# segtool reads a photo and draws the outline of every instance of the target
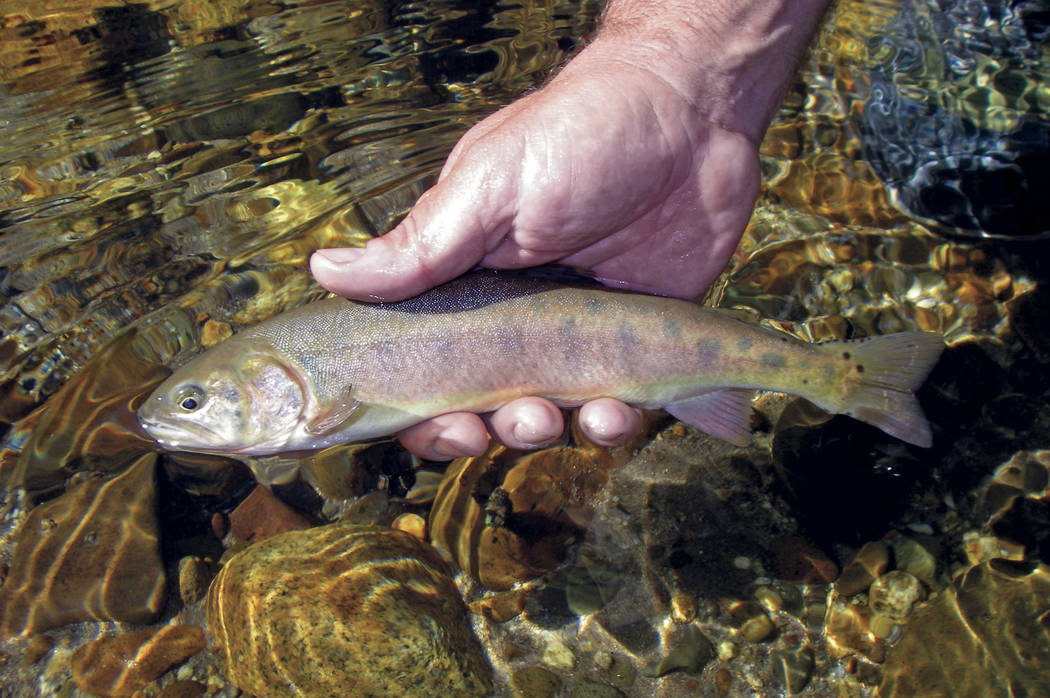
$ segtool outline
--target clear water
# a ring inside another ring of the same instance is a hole
[[[166,3],[26,2],[5,4],[0,19],[0,425],[4,485],[50,491],[75,469],[120,467],[140,447],[126,407],[163,365],[261,319],[321,295],[305,267],[317,247],[357,244],[390,228],[430,184],[455,141],[469,126],[543,80],[592,32],[599,2],[368,1],[288,2],[186,0]],[[1044,239],[1050,231],[1042,197],[1050,180],[1048,14],[1046,3],[850,1],[832,11],[762,147],[764,186],[751,227],[711,301],[733,306],[811,339],[841,338],[915,327],[942,332],[953,342],[1002,336],[1009,304],[1033,290],[1036,281],[984,238]],[[57,404],[51,398],[78,380],[95,392]],[[97,447],[99,429],[132,445],[115,453]]]

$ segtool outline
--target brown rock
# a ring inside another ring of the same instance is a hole
[[[1050,567],[1041,564],[1031,570],[993,561],[974,566],[954,579],[953,585],[939,594],[910,617],[900,640],[888,653],[878,695],[893,698],[909,696],[1047,696],[1047,677],[1050,673],[1050,625],[1045,621],[1050,615]]]
[[[157,698],[200,698],[205,695],[207,689],[206,685],[196,681],[190,680],[179,680],[163,688],[159,693]]]
[[[835,584],[835,589],[841,596],[852,596],[869,588],[874,580],[887,569],[889,562],[889,547],[881,541],[875,541],[864,544],[850,563],[845,566]]]
[[[49,635],[40,634],[32,637],[27,647],[23,656],[23,663],[30,666],[38,661],[54,647],[54,641]]]
[[[107,480],[98,475],[85,477],[62,495],[34,508],[18,532],[10,575],[0,590],[0,636],[29,635],[62,625],[89,620],[110,620],[145,623],[154,621],[162,608],[165,591],[165,574],[160,556],[155,508],[154,473],[157,457],[154,452],[138,459],[125,473]]]
[[[128,696],[143,688],[171,668],[180,664],[206,647],[204,634],[200,627],[188,625],[176,625],[101,638],[79,648],[72,654],[71,667],[74,681],[81,690],[99,696]]]
[[[214,574],[214,564],[195,556],[187,556],[180,560],[178,566],[178,588],[180,597],[184,604],[189,605],[196,603],[204,597],[208,586]]]
[[[242,691],[261,696],[326,695],[433,695],[478,696],[491,694],[491,670],[469,624],[468,613],[437,550],[405,533],[388,528],[339,523],[300,531],[287,532],[249,546],[228,561],[210,587],[206,603],[209,627],[215,636],[226,675]]]
[[[615,465],[614,459],[578,447],[558,447],[525,454],[494,444],[482,457],[457,459],[449,466],[436,495],[427,525],[430,541],[437,547],[448,552],[461,568],[488,589],[505,591],[517,583],[532,579],[552,569],[562,561],[567,541],[577,536],[590,520],[592,499],[608,481],[607,469]]]
[[[148,358],[151,352],[136,332],[127,332],[119,335],[105,346],[36,411],[14,428],[26,434],[26,440],[13,464],[13,473],[3,473],[4,482],[36,494],[57,490],[76,471],[92,470],[118,472],[144,453],[155,448],[154,442],[143,435],[138,425],[135,409],[154,387],[171,372],[163,365]],[[23,415],[8,411],[18,403],[0,389],[0,413],[6,413],[6,421],[12,421]]]
[[[310,528],[313,524],[309,519],[276,497],[269,489],[262,485],[257,485],[253,490],[229,515],[229,532],[236,540],[244,542],[257,542],[283,532]]]
[[[771,547],[774,569],[778,578],[797,584],[820,584],[831,583],[838,575],[838,567],[818,548],[806,539],[796,536],[784,536],[773,541]]]

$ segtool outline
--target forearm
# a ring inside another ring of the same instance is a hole
[[[590,47],[595,53],[646,66],[725,128],[759,141],[783,98],[803,54],[831,0],[610,0],[603,13],[598,31]]]

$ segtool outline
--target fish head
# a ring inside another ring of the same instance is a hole
[[[298,429],[306,406],[306,392],[301,371],[280,356],[233,342],[226,342],[196,358],[178,370],[158,387],[138,409],[139,423],[144,431],[166,449],[226,454],[239,453],[261,454],[279,452]]]

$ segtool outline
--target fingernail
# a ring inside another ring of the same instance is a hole
[[[534,427],[526,423],[518,422],[511,430],[513,437],[526,448],[542,448],[554,442],[558,437],[552,437],[540,438]]]
[[[350,247],[346,248],[330,248],[317,250],[314,255],[325,262],[335,265],[344,265],[351,264],[355,262],[365,255],[366,251],[364,247]]]

